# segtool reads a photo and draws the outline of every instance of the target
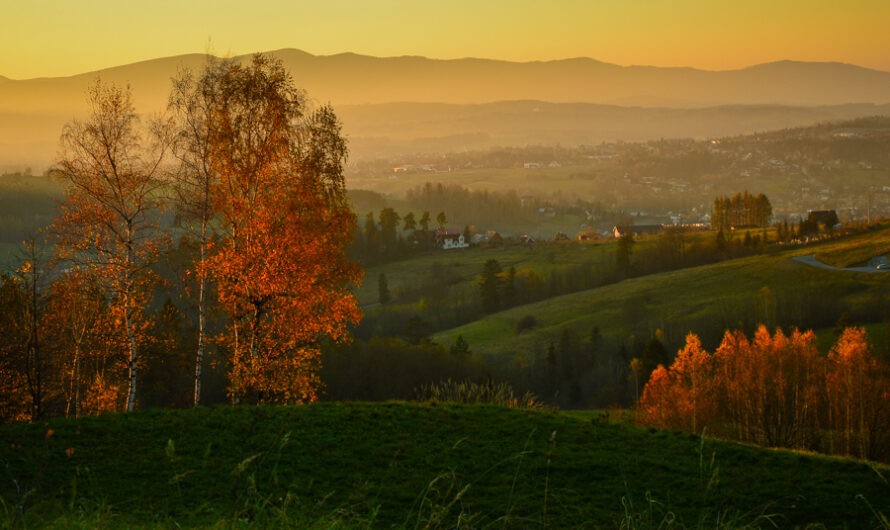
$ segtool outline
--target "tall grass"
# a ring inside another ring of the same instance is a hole
[[[510,383],[504,382],[495,383],[490,381],[483,383],[477,383],[470,380],[456,381],[449,378],[445,381],[420,386],[415,392],[418,401],[427,402],[441,402],[465,404],[484,404],[501,406],[509,408],[540,409],[543,405],[537,396],[529,391],[517,397]]]

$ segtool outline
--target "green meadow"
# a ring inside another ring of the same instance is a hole
[[[692,528],[874,528],[885,522],[890,504],[890,468],[852,460],[753,447],[676,432],[649,430],[613,421],[607,413],[516,409],[436,403],[390,403],[375,404],[331,403],[286,407],[221,407],[154,411],[0,426],[0,527],[111,528]]]
[[[872,274],[816,268],[796,261],[792,257],[813,254],[835,256],[842,261],[861,259],[846,257],[856,253],[870,254],[875,250],[859,251],[861,244],[878,250],[890,240],[890,230],[883,230],[821,244],[634,278],[509,309],[434,335],[433,340],[449,346],[461,335],[478,355],[510,357],[529,356],[542,351],[566,328],[586,337],[595,325],[606,335],[621,337],[651,333],[659,328],[670,345],[681,345],[686,333],[699,333],[707,345],[717,343],[726,328],[753,329],[758,323],[816,329],[834,326],[841,314],[853,322],[874,323],[883,321],[890,292],[890,274]],[[528,314],[536,318],[537,326],[517,334],[517,323]]]

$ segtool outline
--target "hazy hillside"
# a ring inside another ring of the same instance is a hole
[[[607,140],[637,140],[655,137],[704,136],[741,133],[886,112],[886,107],[870,107],[890,103],[890,73],[837,63],[778,62],[738,70],[713,72],[688,68],[624,67],[584,58],[524,63],[478,59],[437,60],[420,57],[379,58],[352,54],[317,56],[293,49],[273,52],[293,73],[298,86],[304,87],[315,101],[333,103],[343,115],[347,134],[354,140],[354,150],[359,156],[376,152],[472,148],[494,145],[537,143],[578,143]],[[0,169],[26,165],[45,166],[52,158],[62,124],[84,112],[86,88],[96,77],[131,86],[139,112],[161,111],[166,104],[170,78],[181,68],[200,68],[205,59],[200,53],[145,61],[67,77],[20,80],[0,79]],[[496,102],[521,100],[592,105],[582,107],[534,104],[486,105]],[[684,114],[671,109],[717,107]],[[638,107],[659,107],[654,115]],[[788,110],[780,106],[821,108]],[[441,103],[449,105],[420,106],[416,103]],[[393,107],[394,101],[413,104]]]
[[[732,105],[692,109],[629,107],[583,103],[554,103],[527,100],[465,105],[434,103],[399,103],[337,106],[337,110],[349,137],[354,160],[366,157],[385,157],[407,153],[454,152],[485,149],[496,146],[555,145],[571,146],[590,145],[619,140],[632,142],[672,138],[707,138],[739,135],[870,116],[890,114],[890,105],[859,104],[811,107],[768,105]]]

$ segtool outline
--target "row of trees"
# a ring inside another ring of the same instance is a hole
[[[193,403],[200,404],[205,352],[211,343],[222,353],[228,367],[228,394],[232,400],[293,402],[316,399],[320,341],[345,339],[348,325],[359,321],[360,314],[350,288],[360,280],[360,269],[345,257],[356,223],[346,198],[342,171],[347,149],[331,107],[309,108],[305,97],[279,62],[258,54],[250,64],[212,60],[199,76],[186,72],[173,81],[168,117],[142,122],[134,111],[129,90],[96,82],[89,92],[90,114],[86,120],[70,122],[63,131],[60,155],[53,172],[69,186],[60,214],[48,232],[59,254],[46,261],[34,255],[22,260],[18,275],[3,278],[4,288],[26,320],[21,324],[14,310],[3,311],[3,326],[9,326],[11,350],[3,353],[3,370],[30,390],[25,395],[31,419],[43,416],[43,384],[65,380],[51,371],[79,371],[79,355],[94,355],[96,351],[126,352],[125,358],[111,356],[104,369],[126,373],[126,392],[110,391],[108,408],[134,409],[139,399],[139,373],[147,368],[145,351],[161,338],[152,335],[151,307],[162,282],[156,260],[172,239],[159,225],[164,209],[175,212],[180,222],[175,237],[190,241],[195,253],[187,258],[183,277],[175,279],[193,296],[189,302],[196,325]],[[67,320],[89,317],[69,327],[70,339],[47,351],[41,338]],[[220,316],[219,332],[211,337],[206,316],[211,309]],[[89,300],[102,310],[91,312],[81,307]],[[82,404],[76,403],[64,412],[76,414]],[[18,384],[7,395],[23,395]],[[86,352],[81,338],[92,337]]]
[[[493,192],[485,190],[473,191],[456,184],[432,184],[428,182],[423,185],[410,189],[406,193],[407,201],[423,210],[441,209],[450,213],[454,220],[489,227],[521,227],[533,224],[536,219],[536,209],[533,204],[525,204],[515,191],[503,192]]]
[[[715,353],[707,352],[693,333],[687,337],[686,344],[669,367],[660,366],[653,372],[639,403],[644,421],[655,426],[707,433],[773,446],[813,449],[877,460],[890,458],[890,366],[875,357],[863,329],[846,327],[826,357],[817,352],[814,333],[795,330],[788,336],[779,329],[773,335],[762,325],[750,340],[740,331],[727,331]]]
[[[424,211],[418,220],[413,212],[409,212],[402,217],[397,211],[390,207],[384,207],[379,213],[379,222],[374,220],[374,212],[368,212],[365,217],[361,232],[356,235],[353,253],[364,263],[370,265],[386,262],[405,257],[415,250],[429,250],[435,243],[435,234],[430,228],[433,222],[436,229],[444,230],[448,223],[448,218],[444,211],[438,212],[434,222],[429,211]]]
[[[752,226],[765,227],[769,225],[772,214],[772,207],[768,198],[763,193],[753,196],[746,191],[742,193],[736,193],[731,197],[723,196],[717,197],[714,201],[711,217],[711,225],[718,230],[728,230],[738,227]]]

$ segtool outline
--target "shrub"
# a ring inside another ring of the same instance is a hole
[[[537,319],[532,315],[525,315],[517,322],[516,329],[517,334],[520,334],[524,331],[531,329],[537,325]]]
[[[511,385],[506,382],[495,383],[491,382],[478,383],[468,380],[456,381],[449,379],[420,387],[415,391],[419,401],[430,401],[472,404],[489,404],[503,406],[511,408],[524,408],[537,409],[543,406],[536,395],[528,391],[518,399]]]

